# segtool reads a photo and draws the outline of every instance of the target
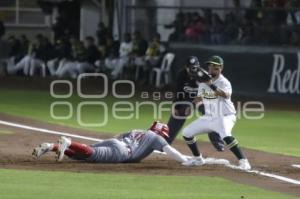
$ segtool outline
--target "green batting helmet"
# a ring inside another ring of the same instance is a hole
[[[223,66],[224,65],[224,61],[220,56],[214,55],[215,56],[211,56],[208,60],[207,62],[206,60],[206,64],[212,64],[219,65]]]

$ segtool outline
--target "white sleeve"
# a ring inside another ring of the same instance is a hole
[[[163,147],[163,151],[170,157],[175,160],[182,163],[182,162],[186,162],[187,160],[186,156],[185,156],[178,151],[174,148],[169,145],[167,145]]]
[[[217,85],[218,89],[223,90],[221,91],[225,92],[229,99],[232,93],[232,89],[231,84],[229,81],[225,81],[221,83],[222,84]]]

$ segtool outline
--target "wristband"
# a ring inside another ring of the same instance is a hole
[[[217,86],[216,86],[213,84],[211,84],[210,87],[213,91],[216,91],[217,90]]]

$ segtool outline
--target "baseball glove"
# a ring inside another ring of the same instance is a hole
[[[201,67],[199,67],[197,71],[193,74],[194,78],[199,82],[206,82],[210,80],[211,80],[212,77],[209,74],[206,70]]]

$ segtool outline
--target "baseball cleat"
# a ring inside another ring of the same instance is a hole
[[[249,159],[240,159],[239,162],[239,166],[238,167],[242,170],[250,170],[251,168],[251,166],[248,160]]]
[[[41,156],[50,151],[53,149],[54,144],[50,143],[42,143],[42,144],[35,148],[34,149],[32,153],[33,156],[37,159],[39,159]]]
[[[62,158],[63,160],[65,150],[71,145],[71,138],[69,138],[62,136],[58,141],[58,146],[57,157],[57,161],[62,161]]]
[[[199,157],[195,157],[187,161],[182,163],[182,165],[187,166],[200,166],[205,164],[205,161],[202,156],[197,156]]]

